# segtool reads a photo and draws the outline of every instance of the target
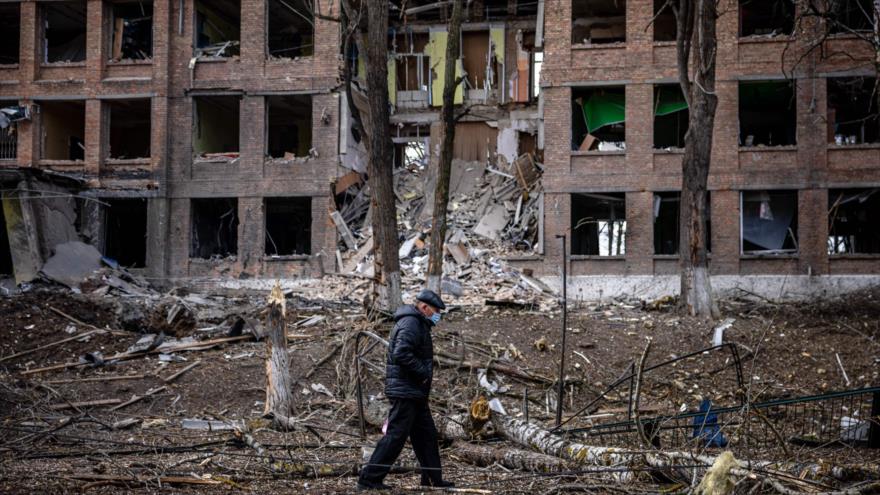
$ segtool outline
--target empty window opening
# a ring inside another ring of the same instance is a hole
[[[793,31],[795,15],[795,5],[794,0],[739,0],[739,27],[740,37],[790,35]]]
[[[203,96],[193,98],[194,108],[193,148],[196,155],[209,158],[216,157],[237,158],[239,149],[239,138],[240,96]]]
[[[227,257],[237,255],[237,234],[239,222],[238,215],[238,203],[237,198],[214,198],[210,199],[191,199],[191,242],[190,257],[206,259]]]
[[[4,211],[0,203],[0,276],[12,276],[14,273],[14,267],[12,257],[11,248],[9,242]]]
[[[136,99],[134,100],[112,100],[108,102],[109,110],[109,157],[115,159],[123,159],[146,158],[150,157],[151,125],[151,99]]]
[[[231,57],[239,55],[241,22],[241,0],[214,0],[210,1],[197,0],[195,5],[196,11],[196,56]]]
[[[742,220],[741,227],[742,239],[741,248],[743,254],[773,254],[796,253],[798,249],[797,231],[798,197],[797,191],[746,191],[741,194],[741,210]]]
[[[680,231],[680,192],[661,192],[654,194],[653,205],[654,229],[654,254],[659,255],[675,255],[679,253]],[[711,251],[711,225],[710,192],[706,193],[706,244],[707,252]]]
[[[874,0],[830,0],[829,9],[827,18],[828,28],[831,33],[847,33],[863,31],[872,31],[874,24]]]
[[[268,132],[267,130],[268,152],[269,156],[276,158],[283,158],[304,157],[308,156],[312,145],[312,104],[310,96],[297,95],[267,96]]]
[[[626,42],[626,0],[571,0],[572,4],[572,44],[598,44]]]
[[[19,64],[20,35],[20,3],[16,2],[14,3],[0,3],[0,65]]]
[[[76,2],[54,2],[41,4],[43,15],[43,50],[44,62],[48,63],[65,62],[81,62],[86,60],[86,1]]]
[[[740,145],[745,147],[758,146],[780,146],[796,144],[796,104],[793,84],[787,81],[757,82],[739,83],[739,103]]]
[[[395,149],[395,167],[402,167],[411,172],[422,171],[428,165],[427,144],[426,140],[412,140],[414,141],[398,142],[394,143]]]
[[[532,83],[532,99],[538,99],[540,92],[540,80],[543,62],[543,51],[534,51],[532,54],[532,69],[531,73]]]
[[[265,255],[274,256],[305,255],[311,254],[311,197],[298,197],[296,198],[266,198],[265,203],[266,221]]]
[[[683,148],[685,135],[689,124],[689,113],[686,101],[678,84],[654,86],[654,149]]]
[[[431,80],[429,58],[425,53],[429,37],[426,33],[403,32],[396,35],[391,39],[391,50],[394,55],[396,63],[396,87],[398,91],[427,91]],[[399,104],[402,95],[398,94]]]
[[[876,188],[868,189],[845,189],[829,190],[829,219],[828,254],[880,254],[880,227],[876,221],[880,216],[880,189]]]
[[[271,57],[288,58],[311,56],[314,52],[314,15],[310,7],[314,3],[304,0],[270,0],[268,4],[269,13],[268,18],[268,52]]]
[[[849,78],[827,78],[828,105],[827,114],[828,130],[828,141],[840,145],[847,144],[870,143],[880,142],[880,125],[878,125],[878,108],[876,94],[876,78],[856,77]]]
[[[515,11],[517,16],[536,16],[538,12],[538,0],[516,0],[516,9]]]
[[[40,103],[40,109],[42,125],[42,158],[49,160],[83,160],[85,153],[85,101],[48,101]]]
[[[507,0],[483,0],[483,11],[485,20],[500,19],[509,16],[509,5]],[[451,7],[450,9],[450,15],[451,13]]]
[[[30,108],[27,106],[19,106],[16,101],[12,100],[4,101],[0,100],[0,160],[9,160],[17,158],[17,127],[16,122],[30,119]]]
[[[101,201],[106,203],[105,230],[104,235],[105,239],[104,256],[116,260],[121,266],[136,268],[142,268],[146,266],[147,208],[147,199],[105,199]]]
[[[153,7],[152,2],[137,1],[112,4],[111,60],[141,60],[150,59],[152,54]]]
[[[572,150],[581,151],[620,151],[625,150],[625,98],[624,87],[606,87],[573,89],[572,94]]]
[[[654,0],[653,40],[659,42],[676,41],[677,25],[673,10],[667,0]]]
[[[571,195],[571,251],[572,255],[615,256],[625,255],[626,222],[625,203],[625,193],[584,193]]]

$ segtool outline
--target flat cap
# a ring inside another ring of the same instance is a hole
[[[423,289],[416,297],[417,300],[423,302],[441,310],[445,310],[446,307],[439,295],[432,291],[427,289]]]

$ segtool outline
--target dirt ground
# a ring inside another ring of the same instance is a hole
[[[297,418],[314,427],[311,431],[278,432],[267,428],[261,417],[265,397],[264,342],[244,340],[197,351],[174,353],[169,359],[155,354],[100,366],[82,365],[36,373],[27,371],[77,361],[84,354],[100,351],[105,358],[128,348],[142,335],[116,329],[114,311],[94,298],[58,290],[39,289],[0,300],[0,428],[5,429],[0,447],[0,493],[213,493],[217,492],[280,493],[348,493],[354,491],[355,478],[344,471],[361,462],[361,446],[372,445],[381,433],[369,426],[367,442],[360,440],[354,395],[352,338],[355,330],[368,328],[358,307],[301,310],[288,321]],[[706,352],[645,373],[641,393],[642,415],[664,415],[696,410],[705,398],[718,407],[738,405],[745,393],[753,402],[880,386],[880,289],[821,304],[775,304],[768,301],[724,301],[723,318],[733,319],[723,341],[735,343],[745,383],[738,385],[735,358],[725,349]],[[569,308],[564,419],[585,406],[639,361],[649,338],[648,366],[712,346],[713,324],[681,316],[666,308],[651,310],[650,305],[581,303]],[[434,333],[436,349],[484,366],[497,361],[524,370],[539,378],[528,382],[496,371],[486,377],[509,415],[525,416],[524,393],[528,391],[528,419],[553,426],[555,386],[561,352],[562,313],[473,307],[451,311]],[[589,473],[546,474],[515,472],[497,466],[477,467],[458,458],[454,448],[443,446],[444,475],[461,486],[501,493],[544,493],[587,482],[600,492],[604,482]],[[478,370],[436,367],[432,407],[436,418],[463,410],[474,396],[486,393]],[[306,477],[276,469],[231,432],[182,429],[181,421],[185,419],[242,420],[273,460],[333,467],[335,476]],[[838,459],[863,463],[880,463],[880,450],[843,445],[791,446],[783,454],[799,461]],[[622,385],[588,411],[600,422],[626,420],[629,390]],[[125,401],[165,385],[165,389],[112,412],[109,406],[75,406],[80,402],[110,399]],[[403,492],[417,491],[418,473],[392,474],[387,481]],[[381,374],[365,363],[365,396],[381,392]],[[94,327],[109,330],[9,359],[13,354],[93,331]],[[326,317],[317,325],[299,328],[293,323],[316,313]],[[365,359],[381,369],[383,348],[376,346]],[[653,479],[654,484],[626,489],[630,493],[670,488]],[[196,361],[198,365],[168,384],[163,380]],[[132,427],[115,430],[112,424],[125,419],[139,420]],[[568,426],[585,427],[596,423],[577,417]],[[390,323],[370,328],[387,336]],[[784,455],[768,447],[760,455]],[[317,369],[314,364],[330,353],[330,357]],[[597,437],[590,442],[599,444],[611,438]],[[490,445],[505,445],[490,437]]]

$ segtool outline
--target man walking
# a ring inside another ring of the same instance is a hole
[[[429,407],[429,399],[433,370],[433,349],[431,328],[439,322],[445,306],[439,295],[429,290],[422,290],[416,298],[416,304],[401,306],[394,315],[395,325],[390,335],[386,366],[385,394],[391,403],[386,433],[376,446],[368,465],[362,468],[357,485],[359,490],[376,490],[391,489],[382,482],[402,450],[408,437],[421,467],[421,482],[422,486],[451,487],[455,484],[442,479],[437,431]]]

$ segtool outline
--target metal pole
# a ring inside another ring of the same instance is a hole
[[[567,256],[566,252],[567,244],[565,234],[555,235],[562,240],[562,334],[561,355],[559,371],[557,404],[556,417],[556,426],[560,426],[562,419],[562,413],[564,394],[564,378],[566,347],[567,323]]]
[[[357,401],[359,420],[360,432],[361,440],[365,440],[366,438],[364,412],[364,407],[362,393],[360,362],[359,345],[361,334],[358,334],[355,339],[355,355],[356,379],[356,387]]]

